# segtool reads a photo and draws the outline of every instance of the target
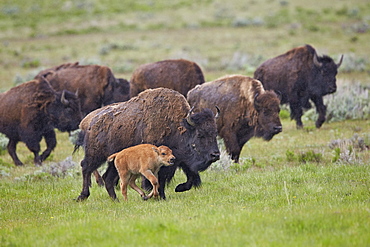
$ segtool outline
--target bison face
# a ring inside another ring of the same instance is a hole
[[[191,153],[191,159],[185,161],[189,166],[191,170],[195,172],[207,170],[206,169],[214,162],[220,159],[220,152],[218,148],[217,141],[217,128],[214,113],[209,109],[205,109],[198,113],[192,114],[190,113],[187,118],[183,123],[187,130],[189,137],[187,145],[188,152]]]
[[[337,88],[336,81],[336,76],[338,72],[338,69],[342,62],[343,56],[341,58],[339,63],[337,65],[333,60],[333,59],[327,56],[323,56],[323,57],[314,58],[314,63],[316,67],[319,71],[317,80],[321,86],[321,92],[322,96],[329,94],[335,93]]]
[[[272,91],[266,91],[265,93],[256,96],[255,99],[254,106],[258,113],[258,116],[256,130],[256,136],[264,139],[268,141],[272,139],[274,135],[279,134],[282,130],[282,126],[280,120],[279,114],[280,110],[280,101],[276,94]]]
[[[78,129],[79,124],[82,119],[82,114],[81,112],[79,100],[76,95],[66,90],[62,92],[57,92],[56,99],[51,105],[48,110],[48,114],[50,115],[52,124],[53,126],[63,132],[68,131],[68,132],[74,130]]]

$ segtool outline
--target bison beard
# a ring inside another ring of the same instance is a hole
[[[164,145],[172,149],[176,159],[174,167],[161,167],[158,175],[160,187],[159,192],[161,198],[165,198],[164,187],[173,177],[177,167],[182,168],[187,177],[187,181],[177,186],[176,191],[183,191],[188,190],[193,186],[199,186],[201,182],[199,172],[208,168],[211,163],[219,159],[219,151],[216,140],[217,130],[213,112],[208,109],[196,114],[186,117],[191,107],[180,93],[170,89],[159,88],[145,91],[128,101],[107,106],[92,112],[81,121],[80,125],[85,156],[81,162],[83,178],[83,189],[77,200],[84,200],[90,195],[89,188],[91,181],[91,173],[104,163],[108,156],[125,148],[143,143],[149,143],[157,146]],[[118,176],[115,166],[109,165],[103,177],[108,194],[115,200],[116,196],[114,189]]]

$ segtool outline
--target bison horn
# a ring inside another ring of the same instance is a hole
[[[314,64],[318,67],[321,67],[322,65],[322,63],[318,61],[318,58],[316,53],[315,52],[313,59]]]
[[[258,102],[257,98],[259,95],[259,93],[256,93],[254,99],[254,106],[257,111],[259,111],[260,105]]]
[[[338,61],[337,68],[339,68],[342,63],[343,59],[343,55],[342,54],[339,62]]]
[[[68,105],[69,103],[69,102],[65,97],[65,90],[63,90],[61,98],[61,102],[65,105]]]
[[[186,117],[186,121],[187,121],[189,125],[194,126],[195,126],[195,124],[191,119],[191,114],[194,108],[194,105],[189,111]]]
[[[79,90],[77,89],[75,93],[75,94],[78,99]]]
[[[215,106],[217,110],[217,112],[215,116],[215,120],[216,119],[219,117],[220,111],[219,107],[217,106]]]

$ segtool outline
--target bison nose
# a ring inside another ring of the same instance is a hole
[[[220,153],[218,152],[215,152],[211,153],[211,158],[213,162],[214,162],[220,159]]]
[[[273,129],[275,133],[279,133],[282,132],[282,126],[274,126]]]
[[[173,165],[175,162],[175,158],[171,158],[169,162],[169,164]]]

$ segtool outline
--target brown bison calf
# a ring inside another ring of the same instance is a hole
[[[126,201],[127,201],[127,186],[129,185],[140,194],[145,201],[153,196],[157,198],[159,194],[158,190],[159,186],[158,180],[157,178],[159,170],[161,166],[169,166],[174,164],[175,157],[172,153],[172,150],[166,146],[161,146],[157,147],[150,144],[139,144],[141,145],[134,146],[124,149],[121,151],[113,154],[108,157],[108,162],[113,162],[119,174],[121,191]],[[136,185],[135,181],[140,175],[141,174],[151,182],[153,188],[148,196]]]

